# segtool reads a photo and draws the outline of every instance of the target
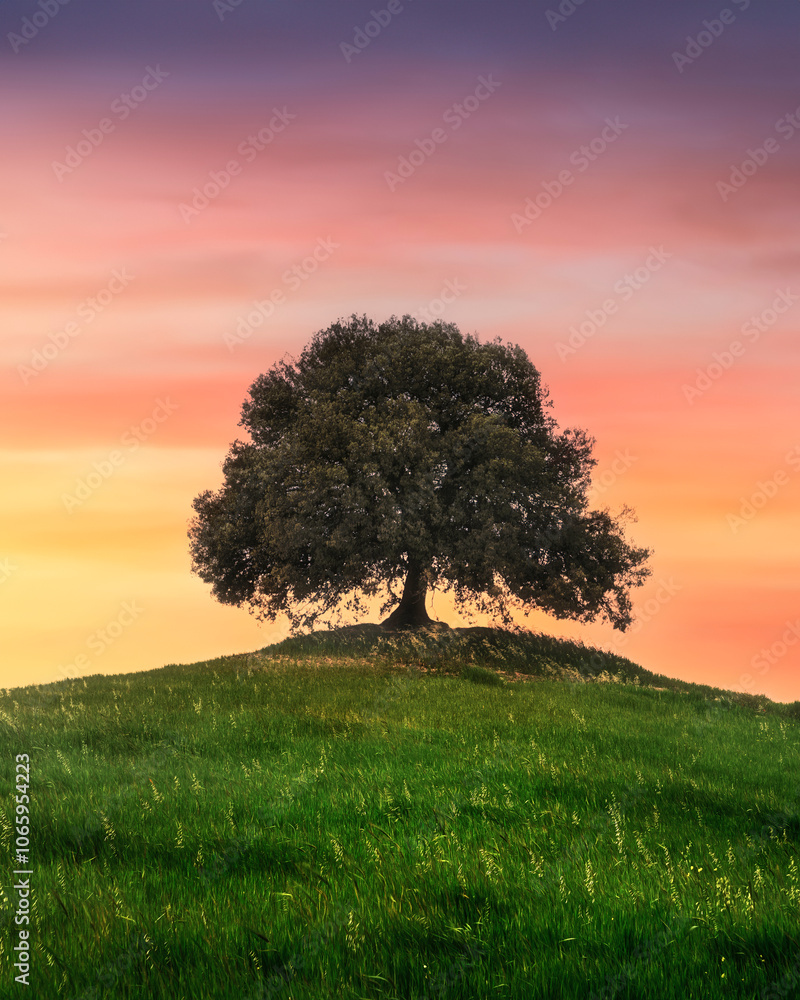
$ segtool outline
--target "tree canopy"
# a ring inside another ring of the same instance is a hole
[[[222,603],[247,607],[264,621],[285,613],[295,629],[365,611],[364,598],[383,596],[382,614],[401,601],[384,625],[429,624],[425,603],[428,587],[453,593],[456,607],[470,618],[475,611],[488,612],[510,625],[514,611],[540,610],[586,623],[600,616],[622,631],[633,622],[629,590],[646,579],[648,550],[630,545],[623,536],[623,523],[633,518],[627,507],[615,519],[608,510],[589,510],[588,498],[594,441],[581,429],[558,430],[540,374],[520,347],[461,334],[456,325],[394,318],[380,324],[356,315],[317,333],[296,362],[281,361],[255,380],[243,405],[241,422],[250,440],[233,442],[223,466],[224,485],[196,497],[189,532],[194,569]]]

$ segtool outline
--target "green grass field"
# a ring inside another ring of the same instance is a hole
[[[629,661],[565,641],[479,629],[405,639],[383,637],[368,627],[293,639],[256,653],[130,675],[99,676],[3,692],[0,700],[2,787],[1,997],[196,1000],[498,998],[705,1000],[800,997],[800,703],[789,706],[655,677]],[[12,948],[16,941],[14,759],[21,752],[31,758],[31,988],[14,983]]]

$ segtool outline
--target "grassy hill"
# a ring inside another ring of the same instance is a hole
[[[790,706],[654,676],[628,660],[548,637],[471,629],[412,636],[363,627],[291,639],[255,653],[129,675],[102,676],[5,691],[0,695],[0,764],[12,790],[15,754],[31,758],[32,993],[35,997],[258,1000],[348,998],[618,998],[618,1000],[800,996],[800,729],[797,703]],[[16,897],[9,874],[0,903],[2,962],[11,968]],[[0,809],[0,858],[7,874],[15,869],[12,795]],[[18,996],[20,988],[6,975],[0,996]]]
[[[575,683],[607,682],[638,685],[679,692],[789,718],[800,719],[800,701],[789,704],[775,703],[765,696],[719,689],[708,685],[687,682],[648,671],[629,659],[591,647],[579,642],[526,631],[512,632],[498,628],[478,627],[428,631],[398,631],[388,633],[378,625],[366,624],[290,638],[266,648],[262,654],[299,660],[323,657],[367,661],[388,666],[395,664],[416,666],[424,671],[467,676],[475,680],[483,673],[483,683],[501,684],[505,680],[563,680]]]

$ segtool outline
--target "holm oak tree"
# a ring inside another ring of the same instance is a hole
[[[623,631],[633,621],[629,590],[646,579],[648,550],[630,545],[623,536],[622,523],[633,515],[627,507],[615,518],[606,510],[588,509],[593,440],[579,429],[558,430],[540,374],[520,347],[463,336],[453,324],[423,324],[407,316],[378,324],[356,315],[317,333],[296,362],[281,361],[255,380],[243,405],[241,422],[251,440],[234,442],[223,465],[224,485],[196,497],[189,532],[194,569],[222,603],[248,607],[263,621],[285,613],[296,630],[346,609],[358,615],[364,612],[363,597],[386,596],[380,614],[398,605],[383,623],[387,627],[432,625],[425,606],[429,587],[453,593],[458,610],[490,612],[510,625],[513,610],[543,609],[557,617],[589,622],[601,616]]]

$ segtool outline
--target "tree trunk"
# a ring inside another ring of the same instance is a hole
[[[427,580],[426,575],[420,563],[414,560],[409,560],[409,566],[400,603],[389,616],[380,624],[385,628],[418,628],[435,626],[439,624],[429,617],[425,606],[427,590]]]

